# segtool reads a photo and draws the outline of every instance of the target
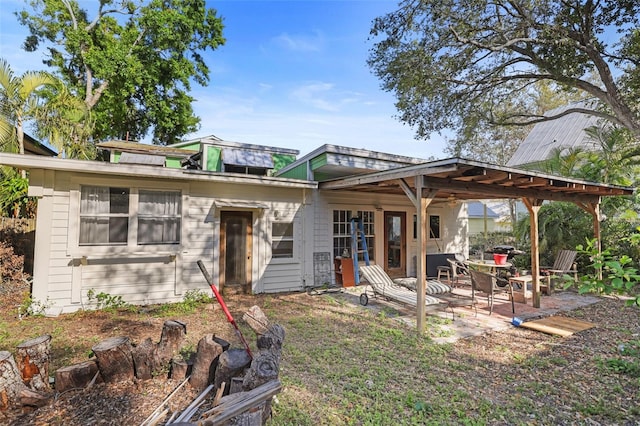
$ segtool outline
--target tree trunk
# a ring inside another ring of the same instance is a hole
[[[19,401],[22,406],[41,407],[47,404],[51,398],[51,396],[26,388],[24,388],[19,395]]]
[[[111,383],[133,379],[134,375],[134,365],[132,355],[132,347],[128,337],[113,337],[107,339],[92,347],[92,349],[97,359],[99,369],[103,378],[106,383]]]
[[[160,362],[160,368],[168,367],[171,360],[179,351],[182,345],[186,335],[186,324],[176,321],[170,320],[164,322],[160,342],[158,343],[156,352],[158,361]]]
[[[209,334],[200,339],[198,345],[196,355],[190,379],[189,381],[192,387],[197,390],[202,390],[211,383],[213,382],[215,370],[218,358],[223,351],[222,346],[217,342],[216,342],[213,334]]]
[[[137,346],[132,349],[132,357],[135,370],[135,374],[138,379],[145,380],[151,379],[157,362],[156,359],[156,345],[153,343],[151,338],[147,338]]]
[[[230,349],[220,355],[217,367],[215,371],[214,388],[218,389],[223,382],[226,383],[223,395],[229,394],[230,384],[232,378],[241,374],[251,363],[251,359],[245,349]]]
[[[71,389],[84,388],[90,384],[97,375],[96,382],[101,383],[103,380],[99,373],[98,366],[95,360],[90,360],[81,363],[61,368],[55,372],[55,388],[56,392],[61,393]]]
[[[31,388],[35,390],[45,391],[49,389],[49,370],[51,335],[44,335],[39,337],[26,341],[17,346],[17,365],[24,383]]]
[[[21,391],[27,389],[21,378],[19,371],[13,356],[9,351],[0,351],[0,411],[4,411],[17,402]]]

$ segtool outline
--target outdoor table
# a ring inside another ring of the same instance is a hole
[[[476,260],[478,261],[470,260],[463,262],[468,266],[474,269],[481,271],[487,271],[495,275],[498,269],[508,269],[512,267],[512,263],[508,262],[501,264],[497,264],[492,260]]]

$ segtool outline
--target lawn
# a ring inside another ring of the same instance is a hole
[[[228,297],[227,303],[249,341],[254,340],[250,329],[239,319],[248,307],[257,303],[271,320],[284,326],[286,334],[281,365],[281,379],[284,387],[273,406],[272,425],[499,424],[547,425],[552,424],[640,424],[640,309],[624,306],[623,302],[611,298],[566,314],[596,323],[596,327],[565,338],[555,337],[516,327],[443,345],[434,343],[431,338],[442,334],[441,324],[451,320],[428,316],[428,333],[422,336],[398,319],[398,310],[373,302],[370,309],[353,303],[341,293],[315,295],[297,294]],[[188,343],[192,348],[205,333],[215,333],[241,347],[217,302],[201,304],[183,304],[77,313],[54,318],[28,317],[20,320],[7,309],[0,321],[0,350],[12,351],[20,341],[46,333],[52,334],[53,369],[89,358],[94,343],[111,336],[128,335],[135,344],[150,335],[157,342],[164,319],[179,319],[187,324]],[[100,412],[100,419],[110,424],[139,424],[172,389],[167,384],[157,385],[159,378],[127,388],[107,389],[106,385],[60,397],[53,405],[21,417],[14,423],[85,424],[89,416]],[[117,391],[124,394],[110,400],[113,407],[104,409],[106,397]]]

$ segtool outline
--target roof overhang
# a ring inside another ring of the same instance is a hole
[[[15,154],[0,153],[0,164],[26,170],[49,170],[82,173],[87,174],[97,174],[105,176],[141,178],[151,178],[159,180],[203,181],[212,182],[259,185],[265,185],[290,188],[313,189],[318,187],[316,182],[284,178],[259,176],[231,173],[219,173],[196,170],[177,169],[144,165],[121,164],[96,161],[77,160]]]
[[[475,200],[482,199],[531,198],[546,200],[576,202],[598,202],[601,196],[632,195],[634,188],[602,184],[522,170],[457,158],[452,158],[384,171],[349,177],[319,183],[320,190],[347,190],[383,194],[406,194],[411,190],[415,195],[416,179],[421,179],[424,192],[428,191],[435,199]]]

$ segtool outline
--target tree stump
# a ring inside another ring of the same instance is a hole
[[[23,382],[32,389],[37,390],[45,391],[49,389],[49,370],[51,335],[44,335],[39,337],[26,341],[17,346],[16,360],[18,369],[20,372]]]
[[[98,366],[95,360],[90,360],[77,364],[60,368],[55,373],[55,389],[59,394],[70,389],[80,388],[84,388],[98,375],[95,381],[99,383],[104,381],[99,373]]]
[[[19,371],[13,356],[9,351],[0,351],[0,410],[4,411],[17,402],[21,391],[27,389],[26,385],[23,382]]]
[[[239,374],[251,364],[251,359],[245,349],[230,349],[220,355],[215,373],[214,382],[214,388],[218,389],[224,381],[226,384],[223,395],[229,394],[231,379]]]
[[[156,368],[157,361],[156,360],[156,347],[151,338],[147,338],[141,343],[132,349],[132,357],[134,365],[136,378],[143,380],[148,380],[152,378],[152,374]]]
[[[191,369],[192,369],[193,363],[178,357],[171,360],[170,378],[176,380],[184,380],[188,376]]]
[[[186,324],[174,320],[164,321],[160,341],[157,346],[156,353],[157,359],[160,364],[157,368],[162,369],[168,367],[171,360],[179,351],[182,345],[186,335]]]
[[[97,359],[98,367],[103,378],[106,383],[111,383],[133,379],[134,375],[134,365],[132,355],[132,347],[128,337],[113,337],[105,340],[92,347],[92,349]]]
[[[211,383],[213,382],[215,370],[217,365],[217,359],[223,351],[222,345],[215,341],[215,336],[212,334],[208,334],[199,341],[190,379],[189,382],[194,389],[198,390],[202,390]]]

